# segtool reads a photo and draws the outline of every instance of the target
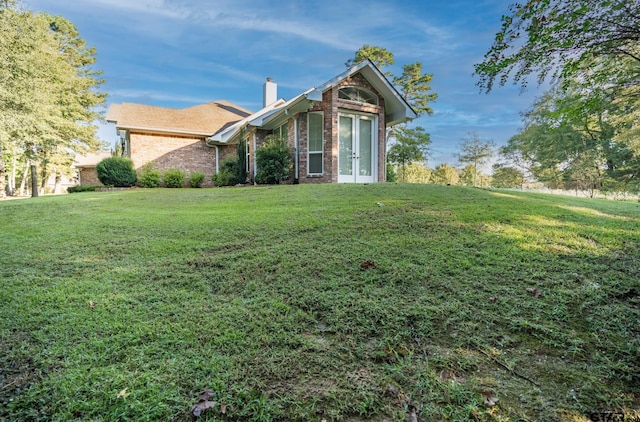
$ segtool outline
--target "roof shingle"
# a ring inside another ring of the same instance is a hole
[[[128,129],[134,129],[165,132],[194,134],[209,136],[250,115],[250,111],[224,100],[219,100],[182,109],[167,108],[131,103],[111,104],[105,120],[116,123],[117,128]]]

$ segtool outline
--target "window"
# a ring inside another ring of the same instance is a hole
[[[245,142],[246,142],[245,147],[246,154],[245,163],[245,169],[247,173],[250,173],[250,162],[251,158],[250,149],[251,141],[250,143],[250,138],[247,138]]]
[[[323,132],[324,122],[323,113],[319,112],[308,113],[308,174],[312,175],[315,174],[323,174]]]
[[[357,87],[345,87],[339,89],[338,98],[340,99],[362,103],[366,103],[376,105],[378,105],[378,96],[364,89]]]
[[[288,140],[288,124],[286,121],[284,124],[277,128],[273,131],[273,135],[283,139]]]

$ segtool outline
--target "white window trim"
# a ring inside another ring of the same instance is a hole
[[[369,113],[350,110],[342,108],[338,110],[338,119],[342,116],[368,120],[372,121],[372,137],[373,135],[372,143],[372,173],[373,183],[378,182],[379,149],[379,116],[374,113]],[[353,124],[359,124],[358,122]]]
[[[379,106],[379,97],[374,92],[362,87],[354,85],[350,85],[348,86],[340,87],[338,91],[339,91],[338,95],[340,95],[340,91],[344,89],[349,89],[349,88],[358,90],[364,92],[368,94],[375,99],[375,102],[361,101],[354,100],[350,99],[340,98],[340,100],[356,104],[363,105],[365,104],[370,105]]]
[[[325,141],[324,136],[324,112],[320,111],[318,112],[309,112],[307,116],[307,175],[312,176],[322,176],[324,173],[324,145]],[[320,151],[310,151],[310,115],[317,115],[321,116],[322,126],[321,134],[322,139]],[[322,168],[320,173],[310,173],[310,156],[312,153],[315,154],[321,153],[321,164]]]
[[[244,139],[245,145],[245,171],[250,174],[250,167],[251,151],[251,147],[250,136],[247,136],[245,140]]]

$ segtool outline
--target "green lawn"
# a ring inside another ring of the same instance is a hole
[[[443,186],[378,184],[194,189],[164,189],[90,193],[0,202],[0,420],[192,420],[191,410],[206,389],[216,393],[199,420],[349,420],[411,420],[414,412],[421,420],[585,420],[593,412],[611,411],[640,416],[640,204]]]

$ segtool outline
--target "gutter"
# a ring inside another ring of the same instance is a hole
[[[215,174],[218,174],[219,172],[219,149],[218,145],[214,145],[216,153],[215,168]]]

